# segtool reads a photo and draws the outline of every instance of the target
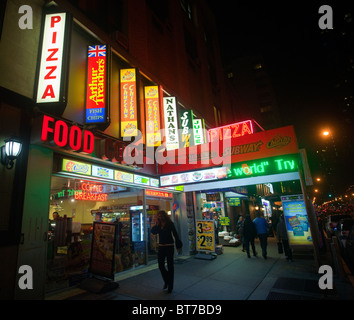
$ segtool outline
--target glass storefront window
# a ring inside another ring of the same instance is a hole
[[[47,292],[75,285],[88,276],[91,254],[93,222],[113,223],[117,224],[116,233],[116,240],[114,256],[114,273],[126,270],[146,264],[145,222],[143,206],[143,190],[135,188],[121,186],[94,181],[52,176],[50,206],[48,220],[49,225],[47,259],[47,279],[46,288]]]

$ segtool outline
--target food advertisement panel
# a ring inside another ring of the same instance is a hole
[[[212,220],[196,220],[196,241],[197,251],[204,252],[215,252],[215,240],[214,225],[214,221]]]
[[[120,74],[121,104],[121,137],[130,137],[138,135],[138,126],[137,103],[137,87],[136,82],[137,76],[137,72],[135,68],[125,69],[120,70]]]
[[[144,88],[145,104],[146,127],[146,146],[151,147],[157,147],[161,145],[160,120],[159,86],[146,86]]]
[[[93,227],[93,232],[92,245],[90,265],[90,272],[94,274],[106,277],[114,280],[114,268],[115,254],[116,232],[117,224],[106,223],[100,222],[94,222]]]
[[[299,195],[281,196],[281,200],[283,207],[284,216],[286,221],[286,226],[288,234],[290,245],[312,245],[312,239],[310,227],[304,198],[302,194]]]
[[[227,167],[222,167],[220,168],[216,168],[210,169],[191,172],[187,172],[180,174],[169,175],[160,177],[160,183],[161,187],[168,186],[194,183],[201,182],[217,180],[223,179],[227,178]]]

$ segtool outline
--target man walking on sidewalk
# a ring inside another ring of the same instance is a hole
[[[262,251],[262,256],[265,258],[263,259],[267,259],[267,244],[268,230],[269,226],[265,218],[261,216],[259,212],[256,212],[256,217],[253,221],[253,222],[255,225],[257,230],[257,234],[259,238]]]

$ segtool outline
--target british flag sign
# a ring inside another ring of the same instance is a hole
[[[89,46],[88,51],[88,57],[105,57],[106,55],[106,45],[97,45],[95,46]]]

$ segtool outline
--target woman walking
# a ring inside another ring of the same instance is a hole
[[[181,253],[182,243],[179,238],[174,224],[168,215],[165,211],[159,211],[157,217],[157,222],[155,226],[151,230],[151,234],[159,234],[158,262],[159,267],[162,277],[164,281],[164,289],[168,289],[168,292],[171,293],[173,289],[174,277],[174,243],[176,246],[178,253]],[[167,271],[165,265],[165,261],[167,258]]]

